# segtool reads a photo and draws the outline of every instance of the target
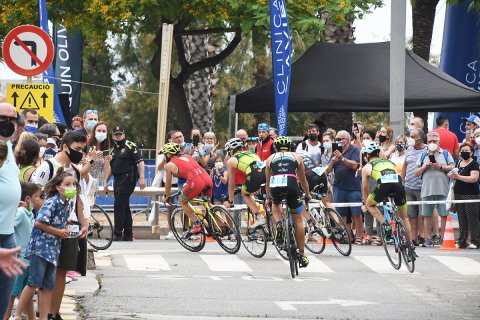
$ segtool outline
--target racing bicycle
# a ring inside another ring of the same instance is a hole
[[[91,215],[88,221],[88,227],[87,240],[94,249],[100,250],[104,250],[108,248],[111,244],[113,240],[113,236],[114,232],[112,222],[109,216],[105,210],[98,205],[94,204],[91,209]]]

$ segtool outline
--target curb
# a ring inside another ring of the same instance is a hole
[[[72,320],[81,319],[81,314],[82,310],[77,308],[79,301],[79,299],[89,294],[93,294],[100,288],[99,284],[97,280],[97,275],[91,271],[87,271],[86,276],[77,278],[77,280],[66,284],[64,296],[60,310],[60,313],[63,319],[68,320]]]

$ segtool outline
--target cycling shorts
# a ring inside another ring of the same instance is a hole
[[[278,187],[270,188],[270,195],[274,204],[280,204],[286,194],[287,204],[290,209],[291,209],[292,213],[302,213],[302,202],[301,195],[302,197],[302,192],[297,183],[296,178],[288,177],[287,183],[287,187]]]
[[[250,194],[255,192],[262,187],[260,186],[266,182],[265,173],[265,168],[261,168],[263,169],[257,169],[253,170],[246,176],[246,180],[242,186],[242,191],[243,191]]]
[[[189,201],[192,199],[197,197],[203,193],[207,196],[211,198],[213,191],[213,184],[212,180],[208,174],[205,173],[200,175],[196,176],[194,180],[188,180],[184,186],[180,195],[183,200]]]
[[[327,195],[328,191],[328,187],[327,178],[325,174],[321,176],[320,176],[313,172],[306,174],[306,178],[309,185],[309,188],[311,192],[312,192],[314,188],[318,186],[316,193],[320,194],[323,197]]]
[[[373,192],[369,195],[369,199],[374,200],[375,204],[383,201],[390,195],[393,194],[394,201],[398,208],[402,209],[407,203],[405,190],[402,182],[399,176],[399,181],[394,183],[382,183],[379,181],[381,180],[377,181],[377,185]]]

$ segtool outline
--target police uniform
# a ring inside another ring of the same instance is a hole
[[[114,235],[117,239],[121,237],[123,232],[123,240],[131,240],[132,236],[132,217],[129,203],[130,197],[134,190],[139,176],[137,164],[143,160],[137,147],[134,143],[124,139],[121,143],[114,142],[114,147],[111,153],[112,159],[110,162],[111,172],[114,178]],[[112,133],[124,133],[123,127],[114,127]]]

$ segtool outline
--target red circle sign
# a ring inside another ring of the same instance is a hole
[[[42,73],[51,65],[54,55],[54,45],[49,35],[40,28],[32,25],[22,25],[11,30],[6,36],[2,49],[5,62],[10,69],[19,75],[30,76],[34,76]]]

